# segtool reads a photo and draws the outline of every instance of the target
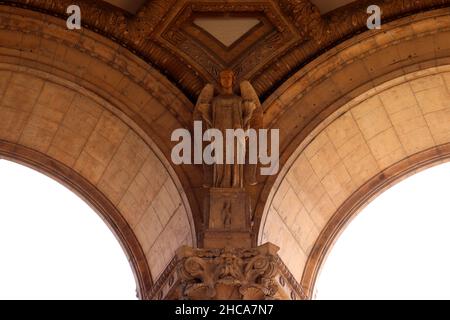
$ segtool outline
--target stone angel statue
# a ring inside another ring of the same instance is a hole
[[[255,91],[250,82],[246,81],[241,82],[240,87],[240,95],[234,94],[235,75],[232,70],[223,70],[219,76],[219,88],[216,88],[211,84],[206,85],[199,96],[194,113],[194,121],[202,121],[206,129],[218,129],[225,139],[227,129],[241,129],[245,131],[251,129],[257,130],[262,128],[263,124],[263,113],[260,101]],[[247,151],[245,165],[237,162],[238,151],[234,141],[225,141],[222,145],[222,156],[215,159],[221,159],[224,161],[216,161],[211,165],[204,165],[204,175],[205,187],[226,188],[243,188],[244,184],[253,185],[257,184],[256,173],[257,164],[249,164]],[[228,163],[226,155],[226,144],[233,143],[235,161]],[[244,149],[241,150],[248,150],[250,140],[246,139]]]

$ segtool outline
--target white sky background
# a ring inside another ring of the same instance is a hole
[[[73,193],[53,180],[33,170],[5,160],[0,160],[0,299],[136,299],[136,285],[131,268],[123,251],[115,237],[98,215],[82,200]]]
[[[399,183],[382,194],[370,204],[350,223],[336,243],[324,265],[317,284],[317,299],[450,299],[450,164],[448,163],[421,172]]]

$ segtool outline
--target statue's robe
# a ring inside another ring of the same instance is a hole
[[[214,171],[213,175],[214,179],[214,187],[221,188],[239,188],[243,187],[243,164],[238,164],[238,156],[237,141],[226,141],[226,129],[243,129],[243,99],[236,95],[226,95],[222,94],[214,98],[212,102],[212,112],[213,128],[217,129],[221,131],[224,139],[223,148],[223,164],[216,163],[214,166]],[[233,143],[234,149],[234,164],[227,163],[226,150],[227,143]]]

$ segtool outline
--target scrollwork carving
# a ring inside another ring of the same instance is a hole
[[[179,250],[178,255],[180,261],[178,272],[180,283],[180,296],[184,299],[241,299],[274,299],[278,290],[275,278],[277,271],[276,246],[269,244],[260,247],[251,249],[193,249],[185,246]]]

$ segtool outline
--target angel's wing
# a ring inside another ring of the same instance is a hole
[[[197,101],[197,105],[199,105],[201,103],[211,103],[212,100],[214,96],[214,86],[211,84],[207,84],[202,90],[199,96]]]
[[[249,81],[244,81],[240,83],[241,95],[244,100],[248,100],[254,102],[257,108],[253,111],[253,115],[250,122],[250,127],[254,129],[259,129],[263,128],[263,110],[258,95]]]
[[[197,103],[194,110],[194,121],[197,120],[202,120],[203,118],[203,114],[206,112],[211,112],[208,110],[202,110],[202,107],[207,104],[210,104],[214,97],[214,86],[211,84],[207,84],[202,90],[198,98]]]

